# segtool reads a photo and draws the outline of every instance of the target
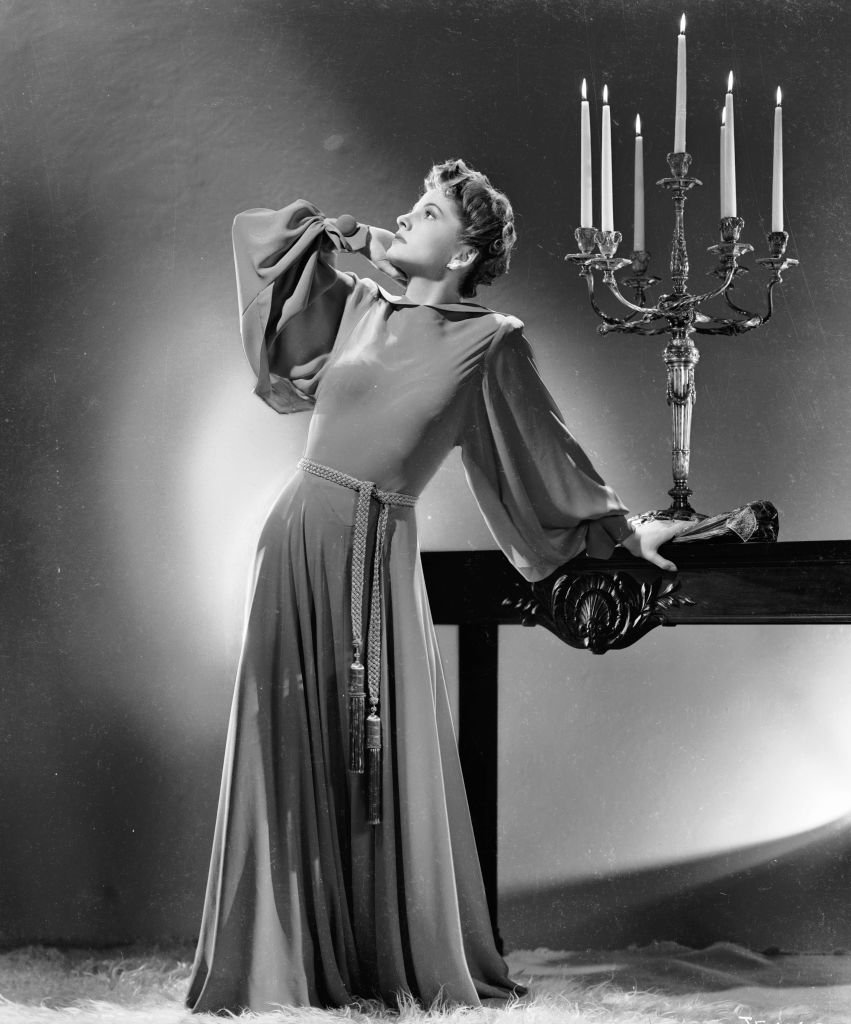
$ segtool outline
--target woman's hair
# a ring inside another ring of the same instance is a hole
[[[508,270],[511,252],[516,240],[513,210],[507,197],[493,186],[485,175],[466,165],[463,160],[457,159],[434,165],[424,181],[425,192],[435,188],[454,200],[463,226],[461,241],[477,250],[478,256],[462,282],[460,291],[463,298],[475,296],[478,285],[490,285],[493,280]]]

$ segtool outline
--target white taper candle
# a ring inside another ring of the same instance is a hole
[[[581,198],[580,227],[593,227],[593,194],[590,113],[587,97],[586,79],[582,80],[580,159],[581,169],[580,194]]]
[[[608,87],[604,85],[603,96],[602,122],[601,163],[601,231],[614,231],[613,224],[612,167],[611,140],[611,121],[610,108],[608,102]]]
[[[736,159],[735,150],[735,125],[733,95],[733,74],[731,70],[728,80],[728,89],[725,102],[726,120],[725,130],[726,172],[726,179],[725,184],[726,198],[725,207],[722,211],[722,217],[737,217]]]
[[[644,190],[643,138],[641,132],[641,123],[640,116],[637,113],[635,127],[636,134],[635,141],[634,187],[634,227],[633,250],[642,252],[645,248],[645,225]]]
[[[721,115],[720,138],[719,163],[720,169],[719,177],[720,187],[720,216],[724,217],[727,204],[726,189],[726,109],[722,108]]]
[[[783,204],[783,140],[781,94],[781,88],[777,87],[776,104],[774,116],[772,199],[772,231],[784,231]]]
[[[687,92],[686,56],[685,14],[683,13],[680,25],[680,32],[678,38],[676,87],[675,118],[674,152],[679,153],[686,151],[686,114]]]

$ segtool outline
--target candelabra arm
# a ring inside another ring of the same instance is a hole
[[[749,313],[728,300],[728,305],[736,312],[742,314],[742,319],[711,318],[703,316],[696,318],[695,329],[699,334],[714,335],[736,335],[745,333],[763,325],[771,318],[773,311],[773,289],[777,281],[773,280],[768,283],[767,294],[767,311],[764,316]]]
[[[603,278],[612,293],[622,305],[645,318],[649,318],[654,319],[664,315],[661,309],[656,306],[642,306],[634,304],[624,297],[619,288],[617,280],[611,274]]]
[[[755,326],[764,324],[770,319],[773,313],[773,292],[774,288],[781,280],[779,274],[775,274],[767,283],[766,293],[767,309],[766,314],[760,317],[745,310],[735,304],[730,297],[728,292],[725,296],[727,303],[732,310],[751,320],[759,320]]]
[[[762,325],[765,321],[757,315],[747,319],[736,320],[704,317],[696,318],[694,326],[696,333],[707,335],[725,335],[729,336],[742,334]]]
[[[716,289],[692,297],[694,306],[699,306],[722,295],[726,295],[736,275],[737,265],[734,261],[727,269],[723,283]]]
[[[728,307],[734,312],[746,318],[751,318],[756,315],[751,313],[751,312],[740,307],[732,300],[729,289],[724,294],[725,301]]]
[[[649,316],[640,318],[627,318],[622,321],[608,325],[604,323],[599,325],[597,329],[599,333],[603,335],[614,332],[630,333],[645,336],[651,336],[669,333],[669,325],[667,321],[659,324],[657,317]]]
[[[595,291],[595,281],[593,272],[589,269],[585,269],[581,272],[581,276],[585,277],[589,295],[589,299],[593,310],[603,322],[598,329],[602,330],[605,327],[612,330],[620,329],[626,325],[625,320],[610,316],[603,311],[599,306],[596,300]]]
[[[788,266],[796,265],[797,261],[773,257],[757,260],[761,264],[768,266],[773,272],[766,286],[766,313],[761,316],[739,307],[731,298],[727,290],[724,294],[726,303],[733,311],[741,315],[742,319],[733,320],[720,318],[711,318],[698,314],[695,320],[695,330],[700,334],[731,335],[741,334],[763,325],[768,322],[773,314],[774,306],[774,289],[777,284],[782,283],[781,271]]]
[[[779,271],[769,280],[766,293],[767,305],[767,311],[765,315],[761,320],[761,324],[767,322],[771,317],[773,313],[773,291],[775,286],[782,281]]]

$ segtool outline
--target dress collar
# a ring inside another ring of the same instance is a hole
[[[387,291],[382,285],[377,285],[379,291],[386,300],[394,305],[410,307],[424,306],[438,310],[450,312],[465,312],[471,315],[481,315],[494,312],[488,308],[476,303],[465,302],[440,304],[436,303],[417,303],[411,300],[405,295],[397,295]]]

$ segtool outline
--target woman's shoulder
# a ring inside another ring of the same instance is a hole
[[[518,343],[525,344],[524,334],[525,326],[523,321],[514,315],[493,311],[490,316],[490,325],[492,329],[490,343],[488,348],[487,357],[491,358],[497,352]]]
[[[479,362],[483,367],[489,364],[496,354],[514,346],[514,339],[518,339],[522,343],[524,328],[523,322],[515,316],[486,308],[478,307],[478,315],[461,316],[451,328],[460,337],[466,338],[477,350]]]
[[[511,314],[499,313],[495,313],[498,327],[498,333],[500,337],[504,337],[514,334],[522,334],[525,329],[525,323],[517,317]]]
[[[515,333],[522,334],[525,328],[524,322],[516,316],[498,311],[485,306],[469,302],[461,305],[468,307],[471,316],[477,317],[485,332],[491,335],[493,342]]]

